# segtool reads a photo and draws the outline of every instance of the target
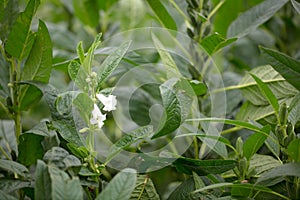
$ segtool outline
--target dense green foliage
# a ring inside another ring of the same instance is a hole
[[[296,0],[107,0],[27,0],[0,0],[0,199],[113,199],[283,199],[300,199],[300,14],[300,3]]]

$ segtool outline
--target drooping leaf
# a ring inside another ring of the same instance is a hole
[[[177,170],[180,172],[191,175],[193,171],[199,175],[206,175],[211,173],[214,174],[219,174],[234,168],[236,165],[236,161],[234,160],[198,160],[187,158],[185,158],[181,157],[183,158],[178,158],[173,164],[175,165]]]
[[[300,3],[295,0],[291,0],[293,6],[298,13],[299,15],[300,13]]]
[[[176,23],[172,17],[161,2],[160,0],[147,0],[147,2],[151,8],[152,10],[156,15],[158,19],[162,25],[169,29],[174,30],[176,31],[177,29]]]
[[[258,179],[256,183],[256,185],[272,186],[282,181],[285,176],[291,176],[300,177],[300,163],[288,163],[277,167],[261,175]]]
[[[17,162],[10,160],[8,160],[0,159],[0,168],[1,168],[7,171],[18,174],[19,175],[24,177],[27,176],[29,171],[28,170],[25,166]]]
[[[51,194],[52,198],[50,199],[56,200],[67,199],[82,200],[83,198],[83,189],[81,186],[80,181],[78,177],[74,177],[70,178],[70,177],[67,173],[52,166],[48,166],[48,169],[51,180]]]
[[[29,80],[41,82],[46,83],[48,83],[50,77],[52,65],[52,45],[50,36],[47,28],[44,22],[40,20],[36,38],[34,42],[28,58],[26,62],[22,71],[21,78],[21,80],[27,81]]]
[[[179,99],[178,99],[174,90],[169,85],[165,84],[164,84],[160,86],[160,90],[163,104],[163,106],[165,109],[165,120],[162,119],[159,125],[158,131],[152,136],[152,139],[160,137],[168,134],[171,133],[177,129],[181,124],[181,111],[182,111]]]
[[[51,181],[47,166],[43,161],[39,160],[38,159],[35,175],[35,189],[34,191],[35,199],[41,199],[50,200],[52,199],[51,190],[52,190],[51,185]]]
[[[18,150],[19,148],[18,162],[26,166],[29,166],[37,162],[38,159],[42,159],[44,152],[43,146],[41,143],[44,138],[43,136],[38,135],[30,133],[25,133],[27,134],[23,134],[19,137],[19,141]]]
[[[244,143],[243,148],[243,154],[249,161],[253,155],[259,150],[264,143],[268,136],[268,135],[257,132],[248,137],[247,139]],[[262,130],[263,132],[268,133],[270,132],[270,126],[266,126],[262,128]]]
[[[137,129],[128,134],[125,135],[121,138],[110,148],[109,153],[106,159],[106,163],[108,163],[114,156],[120,152],[125,148],[129,147],[132,143],[133,144],[139,140],[148,137],[153,131],[153,127],[149,125]]]
[[[223,38],[220,34],[216,33],[214,33],[206,37],[201,40],[200,44],[206,51],[210,56],[222,48],[232,43],[238,39],[236,38],[231,38],[227,39]]]
[[[286,152],[287,150],[287,154],[291,157],[294,162],[300,162],[300,140],[299,138],[294,140],[288,145]]]
[[[109,183],[97,197],[96,200],[128,200],[130,197],[135,187],[137,179],[135,170],[130,168],[126,168],[117,174]]]
[[[250,74],[257,84],[260,90],[273,108],[276,114],[278,114],[279,110],[279,104],[276,97],[268,86],[263,81],[253,74]]]
[[[268,60],[271,66],[285,78],[285,80],[299,90],[300,90],[300,84],[299,80],[300,74],[300,62],[278,51],[263,47],[260,47],[261,51],[263,52],[263,56]]]
[[[239,38],[244,36],[250,33],[273,16],[276,12],[288,2],[288,0],[266,0],[261,3],[255,6],[243,13],[236,19],[231,23],[228,29],[227,33],[227,37],[237,37]]]
[[[12,29],[8,36],[7,42],[5,46],[5,50],[11,55],[19,60],[21,60],[28,56],[29,51],[30,52],[32,45],[34,41],[34,35],[30,29],[31,25],[31,22],[36,11],[38,6],[39,6],[40,2],[39,0],[30,0],[27,5],[24,11],[20,14],[15,22],[12,27]]]
[[[129,48],[131,44],[131,41],[127,41],[123,43],[122,43],[120,47],[119,47],[112,53],[107,57],[101,65],[98,74],[98,87],[101,85],[116,68],[119,64]]]
[[[131,195],[130,200],[148,199],[155,200],[160,200],[159,196],[157,193],[153,183],[151,179],[145,175],[138,175],[136,185]]]

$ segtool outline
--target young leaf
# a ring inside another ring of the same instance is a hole
[[[178,158],[173,164],[175,165],[177,170],[180,172],[191,175],[193,171],[199,175],[215,174],[219,174],[227,171],[234,168],[236,165],[236,161],[234,160],[199,160],[187,158]]]
[[[161,2],[160,0],[146,0],[149,5],[153,11],[156,15],[161,24],[165,26],[165,27],[169,29],[174,30],[176,31],[177,29],[176,23],[172,17],[168,12],[164,6]]]
[[[4,169],[4,170],[12,172],[24,177],[29,173],[27,172],[29,172],[27,168],[21,164],[14,161],[8,160],[0,159],[0,168]]]
[[[257,179],[256,185],[272,186],[282,181],[285,176],[293,176],[300,177],[300,163],[288,163],[275,168],[265,173]]]
[[[259,88],[264,95],[267,99],[268,101],[272,106],[276,114],[277,115],[278,115],[279,109],[279,105],[278,101],[276,97],[268,86],[260,79],[255,75],[254,74],[250,74],[252,77],[256,82]]]
[[[237,37],[239,38],[244,36],[250,33],[273,16],[276,12],[288,2],[288,0],[266,0],[261,3],[253,7],[242,14],[235,20],[232,22],[228,29],[227,33],[227,37],[231,38],[232,37]]]
[[[287,150],[287,154],[291,157],[294,162],[300,162],[300,140],[299,138],[294,140],[288,145]]]
[[[127,134],[120,139],[111,147],[109,151],[109,155],[107,156],[105,164],[106,163],[108,163],[114,156],[120,152],[125,148],[129,147],[132,143],[133,144],[139,140],[148,137],[153,131],[153,127],[149,125],[150,126],[145,126],[137,129],[128,134]]]
[[[300,3],[295,0],[291,0],[293,6],[298,13],[299,15],[300,13]]]
[[[39,160],[38,159],[35,174],[35,188],[34,193],[35,199],[41,199],[50,200],[52,199],[51,192],[51,181],[47,166],[43,161]]]
[[[263,52],[263,56],[268,60],[271,66],[283,76],[286,80],[288,82],[300,91],[300,84],[299,80],[300,76],[300,62],[280,52],[270,49],[264,47],[260,47],[261,51]]]
[[[31,49],[32,45],[34,41],[34,34],[30,31],[31,23],[32,19],[40,3],[40,0],[30,0],[27,5],[25,9],[25,11],[20,14],[15,22],[9,35],[8,36],[7,42],[5,46],[5,50],[12,56],[20,60],[24,59],[28,54]]]
[[[250,160],[253,155],[257,152],[264,143],[268,136],[268,135],[257,132],[248,137],[247,139],[244,143],[243,148],[243,153],[245,157],[249,160]],[[270,132],[270,126],[266,126],[262,128],[262,130],[263,132],[268,133]]]
[[[78,43],[77,48],[77,53],[79,57],[79,60],[81,64],[84,62],[85,55],[84,54],[83,44],[82,41]]]
[[[130,168],[126,168],[117,174],[109,183],[97,197],[96,200],[128,200],[130,197],[135,187],[137,178],[136,177],[136,172],[135,170]]]
[[[131,44],[131,41],[126,41],[104,60],[105,61],[101,64],[99,73],[98,74],[98,88],[108,77],[115,69],[119,64],[129,48]]]
[[[214,33],[204,38],[203,39],[200,44],[206,51],[209,55],[211,55],[218,51],[220,49],[232,43],[238,39],[236,38],[231,38],[227,39],[223,38],[220,34],[216,33]]]
[[[160,200],[159,196],[157,193],[153,183],[151,179],[146,175],[138,175],[137,180],[136,186],[131,195],[130,200],[150,199],[153,200]]]

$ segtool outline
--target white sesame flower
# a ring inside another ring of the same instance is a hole
[[[106,114],[103,115],[100,110],[98,106],[95,104],[94,103],[94,108],[92,112],[92,118],[90,119],[90,123],[93,124],[98,124],[98,128],[100,129],[104,125],[103,121],[106,120]]]
[[[111,111],[116,109],[117,99],[116,101],[116,96],[112,95],[110,95],[107,97],[100,93],[98,94],[96,94],[96,96],[98,99],[104,106],[103,110],[106,111]]]

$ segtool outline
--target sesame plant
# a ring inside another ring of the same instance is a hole
[[[34,0],[0,0],[0,199],[86,199],[90,200],[149,199],[300,199],[300,140],[299,136],[300,108],[300,45],[300,3],[295,0],[245,0],[241,1],[221,0],[121,0],[73,1],[53,0],[46,1]]]

